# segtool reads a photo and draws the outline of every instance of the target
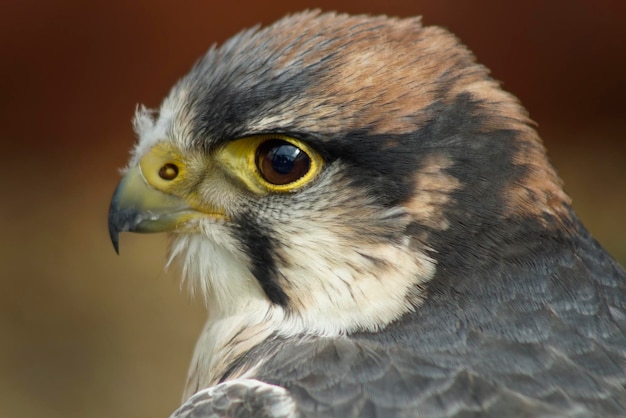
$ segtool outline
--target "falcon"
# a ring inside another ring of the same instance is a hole
[[[207,302],[208,319],[191,362],[183,403],[172,417],[534,417],[559,416],[594,417],[626,416],[626,273],[589,234],[577,217],[527,113],[510,93],[504,92],[467,48],[443,28],[422,26],[420,20],[313,12],[291,15],[267,27],[244,31],[209,52],[175,85],[157,112],[139,108],[133,122],[139,140],[111,203],[109,218],[110,235],[117,251],[119,232],[171,232],[170,260],[179,260],[184,281]]]

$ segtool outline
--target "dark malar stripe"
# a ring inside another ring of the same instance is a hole
[[[236,230],[237,238],[244,248],[244,253],[249,254],[253,274],[272,303],[284,307],[288,305],[289,299],[284,291],[275,280],[277,270],[273,255],[273,244],[268,234],[247,214],[237,220],[238,227]]]

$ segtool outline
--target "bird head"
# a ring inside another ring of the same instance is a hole
[[[379,329],[405,313],[416,309],[427,295],[429,282],[444,272],[459,268],[502,247],[498,225],[531,221],[543,227],[569,216],[567,198],[524,111],[513,96],[503,91],[458,39],[439,27],[423,27],[419,20],[306,12],[285,18],[268,27],[241,32],[219,48],[213,47],[174,87],[157,112],[139,108],[134,121],[138,139],[124,177],[113,196],[109,218],[110,235],[117,249],[119,232],[171,232],[170,257],[181,261],[184,279],[205,297],[212,316],[230,315],[258,306],[292,320],[294,333],[305,329],[321,334]],[[478,248],[471,242],[478,236],[485,237]]]

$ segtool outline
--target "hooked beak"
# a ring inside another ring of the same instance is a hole
[[[109,209],[108,222],[110,237],[116,252],[119,254],[119,232],[132,232],[147,233],[175,231],[180,224],[203,214],[192,208],[182,199],[155,189],[148,184],[142,173],[140,164],[129,170],[120,182],[115,191]]]

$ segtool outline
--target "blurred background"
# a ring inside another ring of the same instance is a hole
[[[134,140],[130,122],[137,103],[156,108],[171,86],[213,42],[220,43],[240,30],[258,23],[267,24],[285,14],[306,8],[404,16],[423,15],[424,24],[443,25],[458,35],[506,88],[518,96],[531,113],[580,216],[597,238],[622,264],[626,264],[626,5],[623,0],[516,1],[484,0],[388,1],[227,1],[164,1],[0,0],[0,10],[0,298],[0,417],[166,417],[179,403],[193,346],[205,318],[201,305],[180,291],[176,272],[163,272],[167,244],[163,236],[123,235],[120,257],[114,254],[106,229],[108,203]]]

